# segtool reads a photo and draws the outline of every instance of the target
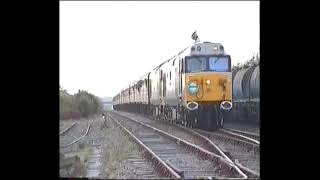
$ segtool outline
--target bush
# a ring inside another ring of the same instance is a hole
[[[75,95],[71,95],[67,93],[67,91],[61,88],[60,89],[60,118],[62,119],[66,119],[75,118],[77,119],[81,117],[87,117],[94,114],[101,113],[102,111],[102,104],[99,99],[99,98],[91,94],[86,91],[83,91],[79,90]]]

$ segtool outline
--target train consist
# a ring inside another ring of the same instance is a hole
[[[260,101],[260,66],[256,65],[250,67],[238,70],[234,70],[232,73],[233,87],[233,108],[230,114],[232,115],[227,117],[225,121],[233,121],[242,122],[246,121],[252,123],[259,123]]]
[[[231,61],[230,55],[225,53],[223,45],[219,43],[203,42],[196,40],[194,44],[186,48],[141,77],[140,79],[130,84],[124,89],[119,92],[113,99],[113,108],[116,110],[121,110],[151,115],[159,119],[165,120],[176,123],[180,123],[189,127],[196,127],[207,130],[215,130],[223,125],[224,117],[224,113],[232,110],[232,84]]]

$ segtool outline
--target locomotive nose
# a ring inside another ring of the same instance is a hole
[[[232,103],[229,101],[224,101],[220,104],[220,108],[224,110],[228,111],[232,109]]]

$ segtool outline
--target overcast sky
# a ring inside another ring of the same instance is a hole
[[[92,2],[78,1],[60,1],[60,85],[73,95],[78,89],[86,90],[100,97],[113,96],[130,83],[143,75],[184,48],[192,44],[191,34],[196,30],[201,41],[219,42],[224,45],[226,53],[230,54],[234,65],[245,61],[259,51],[260,40],[259,7],[259,1],[205,1],[201,2],[191,1],[178,1],[174,2],[166,1],[133,2],[99,1]]]

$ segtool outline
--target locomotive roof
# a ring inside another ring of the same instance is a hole
[[[224,52],[223,45],[220,43],[214,43],[206,41],[202,42],[196,42],[191,46],[189,46],[185,48],[177,54],[170,58],[154,68],[153,70],[157,71],[162,65],[177,57],[178,55],[179,57],[182,53],[186,52],[187,49],[195,46],[196,45],[212,44],[212,45],[217,47],[221,47],[223,49],[219,49],[217,53],[220,53],[225,54]]]

